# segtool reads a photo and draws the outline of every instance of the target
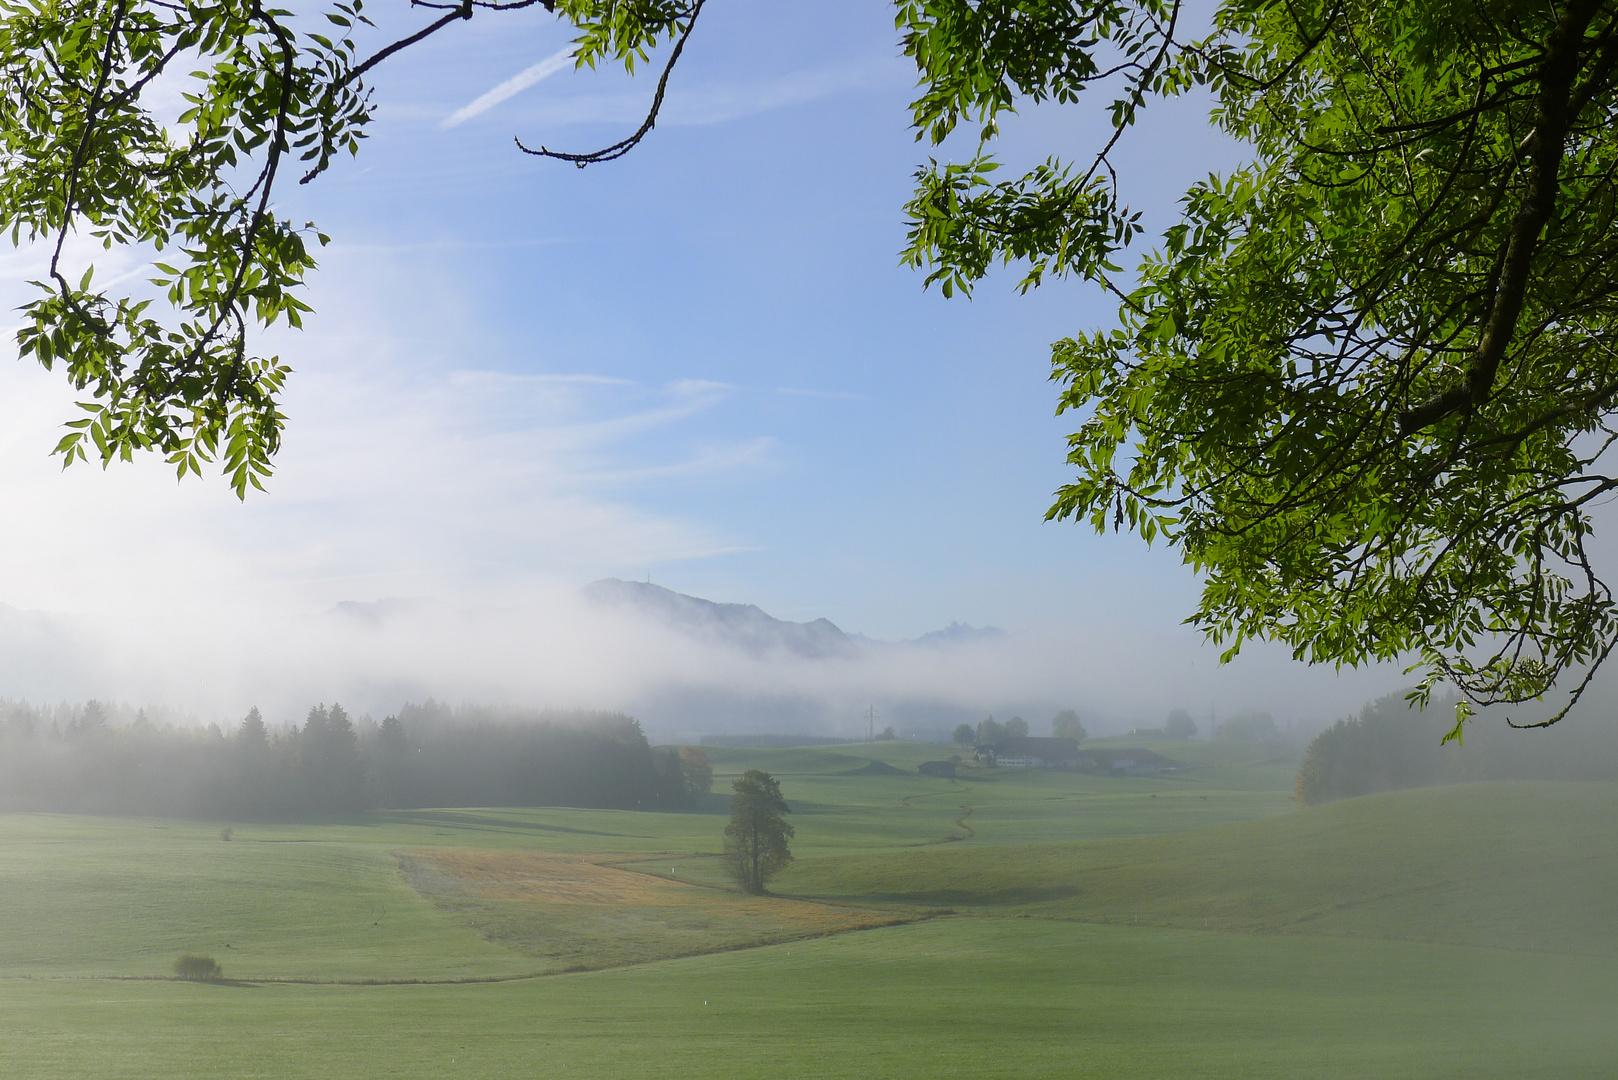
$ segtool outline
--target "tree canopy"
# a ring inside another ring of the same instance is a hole
[[[1198,726],[1186,710],[1178,708],[1171,711],[1165,723],[1163,730],[1166,735],[1172,738],[1183,739],[1194,738],[1198,731]]]
[[[0,810],[220,818],[274,818],[356,810],[459,806],[559,806],[673,810],[697,805],[711,783],[711,766],[704,755],[650,744],[636,721],[622,714],[517,710],[410,703],[380,724],[353,720],[339,704],[312,707],[302,724],[268,725],[254,707],[233,732],[156,722],[123,706],[115,724],[101,702],[40,707],[0,699]]]
[[[56,450],[66,460],[130,460],[136,451],[160,452],[182,476],[215,462],[241,496],[268,475],[284,429],[278,402],[291,368],[278,357],[256,355],[250,332],[283,322],[297,328],[309,307],[298,293],[315,261],[311,248],[329,240],[312,222],[300,225],[274,213],[276,184],[312,182],[342,153],[357,154],[375,109],[365,76],[388,57],[475,15],[542,9],[570,21],[578,29],[574,57],[578,67],[617,62],[633,72],[660,41],[674,44],[641,129],[602,151],[579,154],[518,146],[525,152],[583,165],[620,156],[651,131],[669,76],[704,0],[416,0],[413,6],[434,12],[418,31],[364,50],[357,43],[371,24],[360,0],[332,4],[314,30],[305,17],[252,0],[5,0],[0,11],[0,228],[48,253],[48,262],[17,336],[20,354],[63,372],[84,398]],[[128,285],[98,284],[93,263],[75,259],[66,242],[75,235],[153,255],[158,296],[142,296]],[[189,69],[183,114],[166,123],[153,88]]]
[[[790,812],[777,780],[765,771],[749,769],[733,783],[732,816],[724,831],[723,844],[724,863],[734,879],[747,893],[762,894],[768,880],[792,860],[787,841],[794,836],[794,828],[780,816]]]
[[[976,742],[980,745],[995,745],[1004,739],[1006,735],[1005,727],[991,715],[979,723],[976,728]]]
[[[1538,722],[1559,720],[1618,640],[1618,610],[1591,557],[1592,507],[1618,485],[1607,464],[1618,375],[1618,235],[1614,235],[1618,5],[1608,2],[1223,0],[1206,35],[1190,41],[1176,0],[904,0],[898,22],[923,76],[913,122],[936,142],[964,123],[980,136],[971,159],[920,170],[906,258],[947,292],[968,290],[997,263],[1021,262],[1025,290],[1051,275],[1083,275],[1113,293],[1118,325],[1073,335],[1052,349],[1061,409],[1079,419],[1068,448],[1075,474],[1048,513],[1167,542],[1203,577],[1202,601],[1190,620],[1232,655],[1250,638],[1283,641],[1300,660],[1343,665],[1412,658],[1422,670],[1421,701],[1443,680],[1461,690],[1455,735],[1474,704],[1539,701],[1565,675],[1568,694]],[[1249,164],[1191,186],[1176,221],[1128,276],[1119,255],[1141,230],[1111,161],[1149,101],[1203,87],[1214,99],[1213,123],[1247,150]],[[991,147],[1003,115],[1025,102],[1072,103],[1093,86],[1113,86],[1110,140],[1072,163],[1055,157],[1016,178],[997,179]]]
[[[1071,738],[1081,742],[1087,737],[1087,732],[1083,725],[1077,712],[1071,709],[1063,709],[1052,718],[1052,736]]]

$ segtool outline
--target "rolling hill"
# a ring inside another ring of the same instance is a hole
[[[947,905],[975,911],[1106,923],[1404,940],[1618,957],[1618,845],[1612,844],[1611,823],[1618,817],[1618,785],[1568,782],[1501,782],[1431,788],[1352,799],[1261,820],[1166,835],[1055,844],[960,845],[803,860],[779,879],[779,891],[796,896],[913,905]]]

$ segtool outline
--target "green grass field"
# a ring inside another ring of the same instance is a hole
[[[700,813],[664,814],[543,809],[403,812],[291,824],[236,823],[227,843],[218,824],[24,815],[0,817],[0,1075],[8,1077],[750,1077],[769,1071],[795,1077],[1612,1077],[1618,1068],[1618,846],[1610,842],[1618,785],[1481,784],[1399,793],[1299,810],[1288,800],[1293,759],[1277,747],[1152,744],[1192,768],[1164,780],[981,769],[944,782],[912,771],[944,748],[888,743],[867,747],[715,752],[716,790],[748,766],[774,771],[795,811],[797,862],[774,883],[775,898],[753,900],[714,886],[726,801],[717,793]],[[179,983],[167,971],[181,951],[212,954],[228,976],[221,984]]]

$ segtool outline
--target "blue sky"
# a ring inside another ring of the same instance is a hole
[[[1014,271],[995,275],[969,300],[943,298],[897,261],[912,170],[935,149],[914,142],[906,124],[914,71],[900,55],[888,5],[837,0],[808,5],[713,0],[672,80],[663,123],[627,158],[584,170],[518,155],[511,140],[590,150],[632,131],[652,91],[652,78],[535,68],[567,46],[567,28],[541,11],[480,15],[377,69],[378,118],[363,152],[308,188],[285,190],[278,208],[332,235],[307,295],[317,312],[303,333],[277,332],[269,344],[295,367],[287,445],[269,492],[239,506],[217,479],[180,485],[154,463],[59,474],[45,457],[72,396],[51,377],[20,365],[2,376],[10,420],[0,435],[0,475],[20,512],[0,527],[0,601],[52,611],[185,611],[193,626],[262,611],[320,611],[338,601],[414,595],[480,604],[621,575],[716,599],[756,603],[783,619],[829,618],[846,629],[885,639],[911,638],[956,620],[1038,634],[1088,679],[1112,682],[1118,702],[1152,670],[1087,659],[1097,640],[1172,651],[1183,668],[1213,666],[1179,622],[1194,606],[1197,585],[1172,552],[1042,519],[1054,490],[1069,477],[1047,360],[1050,341],[1108,322],[1112,308],[1085,284],[1057,282],[1019,296]],[[1125,149],[1123,178],[1151,223],[1166,224],[1184,184],[1235,159],[1189,101],[1161,108]],[[1400,681],[1386,671],[1343,683],[1260,650],[1259,658],[1183,694],[1330,715]],[[1082,153],[1101,131],[1099,99],[1086,108],[1033,111],[1007,125],[1004,154],[1013,164]],[[420,13],[379,5],[377,43],[420,24]],[[470,108],[513,79],[529,84],[486,108]]]
[[[624,433],[593,466],[620,478],[596,488],[596,497],[690,528],[691,540],[568,567],[576,576],[646,576],[689,592],[755,601],[787,618],[825,615],[876,636],[911,636],[956,619],[1007,624],[1069,620],[1081,608],[1116,611],[1123,599],[1178,613],[1190,597],[1190,582],[1168,559],[1041,520],[1051,492],[1067,475],[1046,358],[1050,341],[1109,316],[1087,288],[1063,284],[1018,297],[1008,274],[986,284],[971,303],[924,292],[920,275],[897,265],[911,171],[924,154],[905,126],[912,78],[883,4],[793,6],[743,2],[711,6],[672,83],[668,120],[628,158],[584,171],[516,155],[511,137],[570,148],[604,144],[632,127],[651,82],[561,71],[455,128],[440,127],[447,116],[566,44],[564,29],[541,16],[486,20],[383,73],[377,134],[360,160],[308,195],[309,211],[339,237],[328,268],[391,316],[412,362],[554,378],[622,380],[575,385],[582,421],[687,406],[681,416]],[[1075,142],[1056,117],[1041,126],[1061,150]]]

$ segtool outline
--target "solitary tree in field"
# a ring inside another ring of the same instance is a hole
[[[766,881],[792,860],[786,843],[794,834],[794,828],[779,815],[791,812],[780,791],[779,782],[764,771],[749,770],[734,783],[733,813],[724,835],[723,856],[730,873],[747,893],[764,894]]]
[[[194,981],[214,981],[223,977],[222,969],[212,957],[204,955],[182,954],[173,964],[173,970],[179,978]]]

